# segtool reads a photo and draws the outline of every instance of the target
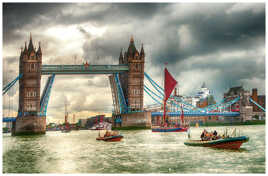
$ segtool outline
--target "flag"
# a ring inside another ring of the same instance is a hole
[[[164,87],[165,93],[165,101],[167,101],[170,95],[175,87],[177,83],[177,82],[168,71],[165,67],[165,83]]]

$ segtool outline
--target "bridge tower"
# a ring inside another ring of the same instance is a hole
[[[121,73],[119,77],[120,77],[120,81],[125,97],[129,111],[143,111],[143,100],[144,78],[144,67],[145,55],[144,50],[142,44],[140,52],[136,49],[134,42],[133,35],[130,40],[130,43],[127,51],[126,51],[123,56],[122,50],[119,57],[119,64],[127,64],[129,67],[129,71],[126,73]]]
[[[19,73],[24,75],[19,81],[19,103],[18,116],[14,125],[13,126],[12,134],[15,135],[19,134],[36,133],[45,133],[46,127],[46,117],[39,117],[40,111],[40,87],[41,75],[42,57],[42,53],[40,43],[37,52],[33,44],[31,33],[30,35],[30,39],[28,47],[27,47],[25,42],[24,50],[21,50],[19,65]]]
[[[244,91],[240,93],[240,102],[239,100],[240,106],[240,116],[243,122],[248,120],[252,120],[253,112],[253,107],[250,103],[249,98],[250,100],[250,92],[248,91]]]

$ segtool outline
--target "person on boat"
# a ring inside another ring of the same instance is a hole
[[[203,131],[200,137],[203,142],[205,135],[204,131]]]
[[[217,132],[215,129],[214,132],[212,134],[212,140],[214,140],[218,139]]]
[[[201,139],[202,141],[206,139],[207,130],[206,132],[205,128],[201,135]]]
[[[109,137],[111,135],[109,131],[106,131],[105,135],[103,136],[105,137]]]
[[[207,141],[212,139],[213,133],[206,132],[205,135],[204,141],[205,139]]]

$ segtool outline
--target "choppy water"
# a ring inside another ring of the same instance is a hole
[[[110,143],[100,141],[96,141],[97,131],[73,131],[69,133],[53,132],[47,132],[47,134],[42,136],[20,137],[13,137],[8,134],[3,134],[3,172],[6,173],[265,173],[265,125],[259,125],[257,126],[237,126],[236,128],[241,129],[244,134],[250,137],[249,142],[242,145],[241,149],[237,151],[199,147],[184,146],[183,142],[187,137],[187,133],[153,133],[149,130],[129,131],[121,131],[125,138],[120,142]],[[191,132],[194,139],[199,137],[204,128],[192,128]],[[205,129],[212,130],[223,131],[224,127],[209,127]]]

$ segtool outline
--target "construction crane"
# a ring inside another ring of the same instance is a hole
[[[67,105],[67,101],[65,101],[65,124],[69,123],[68,122],[68,116]]]

